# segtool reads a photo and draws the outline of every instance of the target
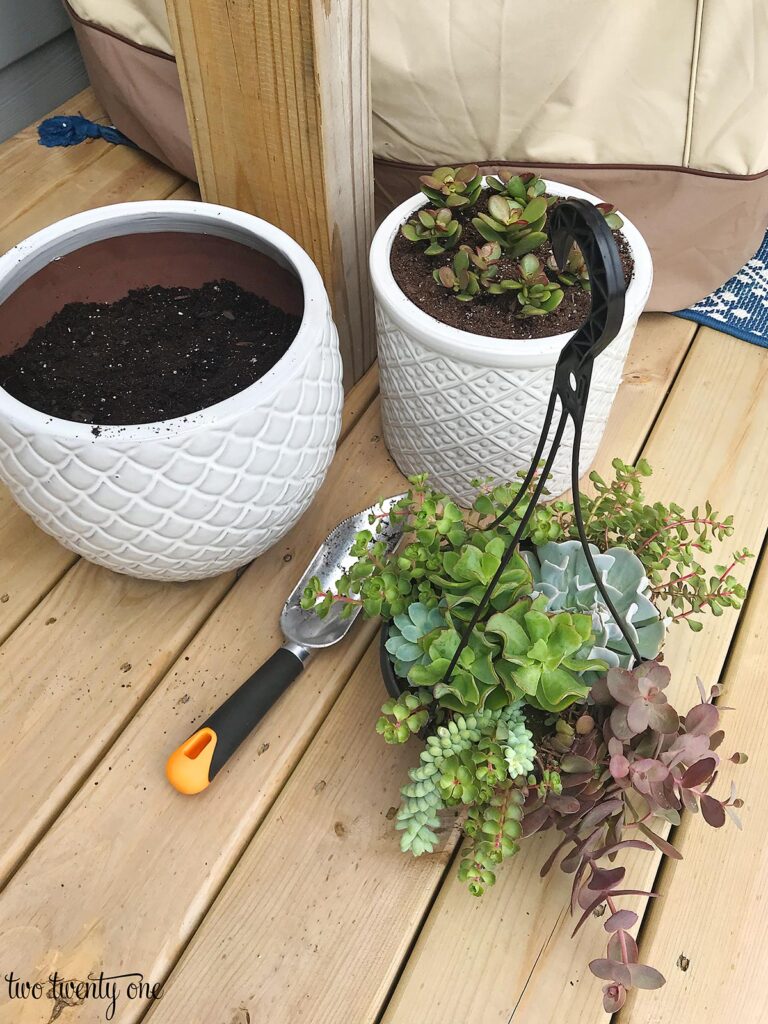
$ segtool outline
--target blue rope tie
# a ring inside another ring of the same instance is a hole
[[[100,138],[110,143],[135,147],[134,143],[114,127],[96,123],[80,115],[64,115],[47,118],[38,126],[39,144],[48,147],[65,147],[79,144],[87,139]]]

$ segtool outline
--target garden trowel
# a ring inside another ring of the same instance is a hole
[[[317,551],[283,607],[279,622],[286,642],[244,683],[170,756],[166,768],[167,778],[177,790],[186,794],[195,794],[207,788],[230,757],[302,670],[313,650],[330,646],[345,638],[360,609],[358,605],[342,619],[342,604],[334,604],[325,618],[320,618],[314,611],[302,609],[300,603],[303,592],[312,577],[318,577],[324,591],[332,590],[344,572],[356,562],[349,553],[358,532],[370,528],[370,517],[375,515],[378,525],[376,539],[384,542],[389,553],[393,552],[401,538],[402,526],[390,523],[389,514],[393,506],[404,495],[396,495],[347,518],[334,528]]]

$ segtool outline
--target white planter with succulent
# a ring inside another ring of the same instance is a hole
[[[530,339],[488,337],[443,323],[412,302],[399,287],[390,264],[391,249],[404,224],[431,201],[430,195],[418,194],[396,208],[381,224],[371,245],[370,266],[375,298],[384,433],[390,452],[405,475],[428,472],[431,484],[467,506],[475,493],[472,481],[479,478],[512,479],[517,471],[530,464],[541,429],[557,358],[574,331]],[[617,338],[596,360],[581,448],[583,473],[590,466],[602,436],[620,382],[626,357],[639,317],[649,296],[653,268],[648,247],[636,227],[624,217],[622,229],[635,266],[627,290],[624,320]],[[560,494],[569,487],[572,438],[567,432],[554,466],[550,492]],[[600,204],[598,197],[558,182],[544,181],[547,196],[581,197]],[[436,267],[458,251],[453,243],[443,254],[438,239]],[[451,202],[449,181],[446,207],[454,213],[462,207]],[[524,211],[524,204],[511,201],[512,216]],[[469,264],[476,277],[484,277],[478,265]],[[483,179],[481,202],[488,193],[487,179]],[[527,250],[524,240],[514,254]],[[435,207],[435,190],[427,187]],[[531,227],[519,220],[523,233]],[[424,240],[435,237],[427,231]]]

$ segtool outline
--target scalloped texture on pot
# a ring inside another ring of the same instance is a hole
[[[477,491],[470,481],[489,477],[505,482],[530,465],[540,435],[558,356],[572,333],[532,340],[504,340],[475,335],[441,324],[410,302],[394,281],[388,261],[392,241],[400,226],[425,200],[417,195],[400,206],[382,223],[372,244],[370,264],[374,287],[384,435],[391,454],[405,475],[428,472],[432,485],[467,506]],[[627,291],[625,315],[620,334],[596,360],[582,439],[580,467],[584,473],[594,460],[619,385],[630,343],[650,290],[652,275],[650,253],[636,228],[626,218],[624,231],[633,251],[636,269]],[[573,433],[570,421],[553,467],[550,494],[559,495],[569,488]],[[560,195],[581,196],[598,203],[596,196],[548,181],[548,191]]]
[[[96,438],[88,426],[50,418],[23,405],[0,389],[0,475],[21,507],[47,532],[69,549],[104,567],[143,578],[180,581],[209,577],[244,565],[278,541],[301,517],[319,488],[332,458],[340,427],[343,396],[338,338],[318,271],[296,243],[275,228],[247,215],[202,204],[128,204],[152,210],[154,218],[183,205],[191,217],[214,210],[281,247],[300,278],[305,296],[305,313],[300,330],[288,353],[258,382],[228,400],[180,420],[122,428],[106,426]],[[99,210],[103,230],[108,210]]]

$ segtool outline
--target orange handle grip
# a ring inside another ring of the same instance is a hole
[[[192,795],[200,792],[209,786],[211,781],[210,771],[212,760],[218,737],[212,728],[204,726],[191,736],[171,754],[166,765],[166,776],[173,787],[182,794]]]

